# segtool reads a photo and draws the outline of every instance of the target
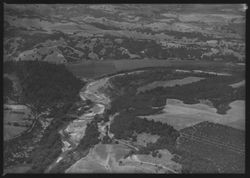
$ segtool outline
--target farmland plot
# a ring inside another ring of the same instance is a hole
[[[152,157],[145,155],[141,155],[139,156],[135,155],[125,158],[124,157],[129,151],[130,149],[124,145],[118,144],[108,144],[104,145],[102,144],[98,144],[92,149],[88,155],[77,162],[68,169],[67,168],[66,173],[92,173],[90,172],[99,173],[105,173],[109,172],[118,173],[154,173],[164,171],[164,169],[160,169],[157,165],[162,163],[159,158],[158,162],[154,161]],[[170,160],[172,157],[163,150],[159,152],[163,155],[164,159],[162,159],[163,163],[166,159],[170,162],[164,164],[171,164],[174,168],[178,169],[178,164]],[[140,157],[140,159],[137,158]]]
[[[34,118],[33,118],[31,114],[31,110],[27,107],[22,105],[5,105],[11,110],[4,110],[4,139],[5,141],[13,138],[19,135],[28,129],[31,125]]]
[[[156,164],[160,165],[165,166],[176,171],[180,171],[181,169],[181,165],[172,160],[174,156],[174,155],[170,153],[167,149],[163,149],[165,150],[158,150],[158,151],[161,156],[159,158],[158,156],[154,157],[151,154],[147,155],[137,155],[138,159],[143,162],[147,162]]]
[[[137,93],[143,92],[154,89],[154,88],[161,87],[172,87],[178,85],[183,85],[199,81],[205,78],[198,77],[194,77],[190,76],[191,77],[185,77],[187,78],[173,80],[165,81],[156,81],[152,83],[146,85],[138,88],[137,91]]]
[[[184,104],[182,101],[174,99],[167,99],[167,103],[162,113],[159,114],[146,116],[147,119],[152,119],[156,121],[160,121],[164,123],[168,123],[178,130],[194,125],[203,121],[208,121],[216,123],[221,123],[221,124],[244,130],[245,128],[245,101],[242,100],[234,101],[230,104],[231,109],[227,111],[227,114],[223,115],[216,113],[216,109],[210,106],[203,104]]]
[[[194,126],[186,128],[181,131],[181,135],[178,139],[178,150],[182,152],[182,157],[179,161],[184,165],[184,167],[188,166],[192,167],[191,172],[200,173],[205,171],[209,168],[208,173],[215,173],[217,172],[222,173],[244,173],[245,155],[245,139],[244,132],[240,130],[218,124],[207,122],[203,122]],[[195,160],[198,158],[202,158],[204,162],[199,165],[194,166]],[[190,159],[188,155],[194,155],[195,159]],[[206,166],[202,168],[201,164],[204,164]],[[188,162],[184,162],[188,160]]]

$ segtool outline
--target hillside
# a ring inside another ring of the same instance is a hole
[[[4,91],[4,168],[14,165],[34,162],[33,163],[38,171],[42,166],[48,164],[54,158],[51,156],[58,154],[61,148],[59,139],[60,135],[56,132],[58,127],[60,127],[68,121],[63,118],[65,113],[71,108],[75,101],[79,100],[78,94],[84,83],[79,80],[62,65],[51,64],[47,62],[37,61],[21,61],[19,62],[9,61],[4,63]],[[40,155],[52,155],[47,158]],[[17,85],[19,87],[17,92],[15,92]],[[39,155],[34,157],[30,154]],[[37,166],[38,163],[40,167]]]
[[[24,5],[8,4],[4,4],[4,60],[39,60],[60,63],[77,63],[89,60],[150,59],[181,60],[185,59],[192,60],[245,62],[245,15],[242,5],[197,5],[184,5],[178,4],[151,5],[131,4],[126,5],[118,4],[81,4],[73,5],[53,4],[49,5],[41,4],[28,4]]]

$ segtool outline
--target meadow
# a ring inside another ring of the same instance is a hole
[[[32,117],[30,108],[20,105],[9,105],[10,110],[4,110],[4,133],[4,140],[8,140],[18,136],[28,129],[31,125],[33,122],[31,121],[35,118]]]
[[[159,122],[168,123],[178,130],[197,124],[204,121],[208,121],[216,123],[220,123],[238,129],[245,130],[245,101],[241,100],[235,101],[229,104],[231,108],[227,111],[226,115],[218,114],[216,109],[205,104],[184,104],[182,101],[174,99],[167,99],[166,105],[162,112],[158,114],[146,116],[141,116],[150,120],[161,121]]]

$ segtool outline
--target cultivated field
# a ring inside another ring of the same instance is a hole
[[[152,83],[148,84],[144,86],[142,86],[137,89],[137,93],[148,91],[158,87],[172,87],[178,85],[183,85],[199,81],[205,78],[198,77],[194,77],[190,76],[191,77],[186,77],[182,79],[178,79],[165,81],[156,81]]]
[[[177,172],[179,172],[181,170],[182,166],[174,161],[172,160],[174,156],[174,155],[170,153],[167,149],[162,149],[164,150],[158,150],[159,154],[161,155],[160,158],[158,156],[154,157],[151,154],[147,155],[137,155],[138,159],[143,162],[147,162],[155,164],[160,164],[158,165],[166,166],[166,167],[171,169]]]
[[[147,119],[152,119],[156,121],[160,121],[164,123],[168,123],[178,130],[191,126],[204,121],[208,121],[218,123],[236,128],[243,130],[245,129],[245,101],[241,100],[235,101],[230,104],[231,109],[224,115],[216,113],[217,110],[214,108],[205,104],[184,104],[182,101],[174,99],[167,99],[167,103],[161,114],[159,114],[146,116]]]
[[[70,173],[88,173],[93,172],[98,173],[103,173],[111,171],[112,167],[112,163],[114,164],[118,164],[117,161],[127,154],[130,149],[122,145],[109,145],[97,144],[90,152],[87,156],[83,158],[73,165],[65,172]]]
[[[31,114],[31,110],[27,107],[23,105],[6,105],[5,108],[9,110],[4,110],[4,139],[5,141],[13,138],[19,135],[28,129],[31,125],[33,121],[33,118]]]
[[[78,161],[68,169],[67,168],[66,173],[92,173],[90,172],[99,173],[106,173],[110,172],[115,173],[152,173],[161,172],[163,173],[169,171],[168,169],[175,171],[176,170],[180,170],[181,166],[177,163],[171,160],[173,156],[166,150],[160,150],[159,152],[162,156],[162,158],[154,158],[149,155],[136,155],[130,156],[125,158],[124,156],[126,156],[130,150],[127,146],[119,144],[98,144],[93,148],[87,156]]]
[[[31,167],[31,165],[25,164],[23,165],[19,165],[12,167],[9,168],[4,170],[4,171],[6,174],[9,173],[13,174],[14,172],[14,174],[17,173],[26,173]]]
[[[229,127],[218,124],[214,124],[209,122],[202,122],[202,123],[181,130],[181,135],[178,139],[178,145],[177,147],[179,151],[182,151],[182,157],[180,160],[185,167],[190,167],[191,172],[201,173],[208,172],[213,173],[217,172],[222,173],[244,173],[245,155],[245,135],[243,131],[239,130]],[[195,156],[190,160],[190,155]],[[196,161],[199,165],[195,163]]]

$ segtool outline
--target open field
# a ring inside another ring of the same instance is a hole
[[[126,156],[130,150],[127,146],[119,144],[97,144],[90,152],[87,156],[78,161],[68,169],[67,168],[66,173],[92,173],[90,172],[99,173],[106,173],[110,172],[115,173],[150,173],[163,172],[161,173],[167,172],[169,168],[170,170],[175,169],[180,170],[181,166],[177,163],[171,160],[173,156],[166,150],[161,150],[159,151],[162,156],[162,159],[158,158],[154,158],[149,155],[135,155],[124,158],[125,154]]]
[[[161,137],[157,135],[154,135],[146,133],[140,133],[142,134],[138,134],[137,137],[137,142],[136,144],[146,147],[148,143],[154,143]]]
[[[8,140],[13,138],[19,135],[30,127],[32,123],[33,118],[31,114],[31,110],[27,107],[23,105],[7,105],[4,107],[11,109],[9,110],[4,110],[4,140]]]
[[[4,139],[5,141],[13,138],[19,135],[25,131],[26,130],[28,129],[26,127],[14,126],[5,125],[4,128]]]
[[[24,165],[19,165],[12,167],[9,168],[4,170],[4,171],[6,174],[9,173],[13,174],[14,172],[14,174],[17,173],[26,173],[31,167],[31,165],[26,164]]]
[[[237,88],[242,86],[245,85],[245,80],[242,80],[242,81],[229,85],[234,88]]]
[[[178,79],[165,81],[156,81],[152,83],[148,84],[144,86],[139,87],[137,90],[138,93],[143,92],[154,89],[154,88],[161,87],[172,87],[178,85],[183,85],[199,81],[205,78],[198,77],[194,77],[190,76],[192,77],[187,77],[182,79]]]
[[[158,156],[154,157],[151,154],[147,155],[137,155],[138,159],[143,162],[148,162],[161,165],[164,166],[165,166],[178,172],[180,171],[182,166],[178,163],[176,163],[176,162],[172,160],[174,156],[174,155],[170,153],[167,149],[162,149],[164,150],[158,150],[158,151],[160,155],[160,159]]]
[[[110,163],[115,162],[119,159],[127,154],[130,149],[122,145],[117,145],[119,146],[113,145],[109,145],[97,144],[90,152],[87,156],[83,158],[70,167],[66,172],[69,173],[87,173],[91,172],[100,173],[105,173],[111,171],[111,167]],[[112,159],[112,161],[109,160]]]
[[[160,121],[164,123],[168,123],[178,130],[191,126],[204,121],[208,121],[225,125],[244,130],[245,128],[245,101],[241,100],[230,103],[231,109],[227,111],[227,114],[223,115],[216,113],[216,109],[205,104],[184,104],[182,101],[174,99],[167,99],[167,103],[161,114],[159,114],[146,116],[147,119],[152,119],[156,121]]]

